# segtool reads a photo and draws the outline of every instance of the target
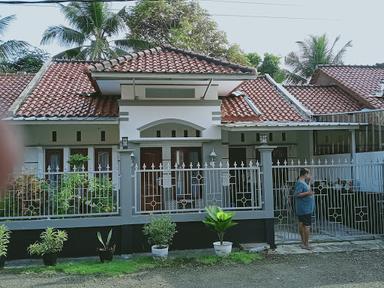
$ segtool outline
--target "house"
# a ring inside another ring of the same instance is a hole
[[[23,131],[25,151],[23,168],[49,184],[43,187],[34,180],[34,188],[0,206],[2,220],[15,220],[6,224],[16,231],[14,235],[34,235],[46,225],[67,228],[75,240],[71,240],[67,255],[92,255],[94,251],[92,244],[74,248],[81,238],[86,243],[95,243],[95,231],[113,226],[120,253],[144,250],[141,228],[154,214],[167,214],[178,223],[178,235],[174,245],[179,248],[206,247],[215,235],[204,233],[205,228],[201,223],[205,206],[215,204],[236,212],[236,218],[239,224],[228,237],[237,243],[264,241],[275,246],[274,221],[277,201],[274,192],[283,190],[281,185],[296,176],[300,165],[288,167],[272,166],[287,161],[311,159],[323,149],[322,142],[329,149],[330,135],[337,135],[340,152],[356,153],[356,131],[365,131],[366,123],[362,121],[323,119],[326,115],[340,115],[373,109],[376,98],[368,100],[332,80],[337,76],[325,74],[323,66],[315,74],[310,86],[282,86],[267,75],[259,77],[253,68],[245,67],[191,52],[170,47],[159,47],[100,62],[51,60],[35,75],[8,75],[3,77],[24,79],[22,84],[11,84],[12,95],[1,93],[0,97],[6,100],[4,120]],[[81,154],[89,158],[82,167],[69,167],[68,161],[73,154]],[[66,176],[79,174],[90,182],[66,186]],[[23,257],[16,250],[13,257]],[[198,234],[202,237],[191,237]]]

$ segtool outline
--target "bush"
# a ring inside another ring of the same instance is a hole
[[[11,233],[8,228],[4,225],[1,225],[0,228],[0,257],[6,257],[7,255],[8,245],[10,242],[10,233]]]
[[[63,248],[64,242],[68,240],[68,236],[65,230],[59,230],[52,228],[48,228],[43,232],[42,232],[40,236],[41,242],[36,242],[28,247],[28,251],[30,255],[35,255],[42,256],[48,254],[55,254],[61,252]]]
[[[177,234],[176,228],[176,224],[168,217],[158,217],[152,219],[149,224],[146,224],[143,229],[143,233],[148,239],[148,243],[151,245],[156,245],[161,247],[159,248],[164,248],[169,245],[170,245],[174,236],[176,232]]]
[[[205,208],[205,209],[207,213],[208,214],[203,222],[204,223],[213,230],[217,233],[220,243],[222,246],[224,239],[224,235],[227,230],[237,224],[232,219],[234,215],[234,213],[230,212],[224,212],[220,207],[214,206],[210,206]]]

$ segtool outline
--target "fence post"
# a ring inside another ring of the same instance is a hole
[[[132,197],[135,192],[133,188],[132,169],[132,161],[131,154],[134,150],[125,150],[121,149],[120,152],[120,202],[120,216],[124,219],[124,223],[128,223],[126,218],[132,217],[133,210],[133,197]],[[132,233],[131,226],[125,224],[121,226],[121,252],[124,254],[131,252],[131,247]]]
[[[262,173],[261,177],[264,200],[264,209],[266,217],[265,220],[265,224],[266,242],[270,245],[272,249],[276,247],[275,243],[274,226],[274,206],[273,185],[272,162],[272,152],[277,146],[270,146],[265,144],[260,146],[254,147],[260,152],[261,160],[261,165]]]

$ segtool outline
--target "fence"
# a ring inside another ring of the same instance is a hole
[[[260,183],[260,168],[257,162],[255,166],[251,161],[247,167],[242,163],[238,166],[235,162],[232,168],[228,163],[224,165],[220,163],[216,166],[212,163],[201,166],[197,163],[195,166],[182,164],[173,166],[169,165],[156,167],[152,164],[151,168],[144,165],[140,170],[137,166],[135,172],[135,213],[194,212],[203,211],[205,206],[216,205],[228,210],[249,210],[262,209],[262,193]]]
[[[320,160],[315,162],[288,162],[273,164],[273,186],[276,241],[295,241],[299,239],[297,231],[297,218],[295,214],[295,207],[294,186],[301,167],[310,168],[312,177],[311,188],[314,192],[315,207],[312,230],[315,239],[322,240],[342,240],[369,237],[384,234],[384,184],[383,180],[384,172],[384,161],[371,162],[331,161],[326,160],[322,162]]]
[[[25,171],[14,175],[0,202],[0,220],[44,218],[57,218],[76,217],[114,215],[119,213],[119,189],[112,184],[112,179],[113,171],[109,170],[87,171],[83,168],[78,170],[74,169],[68,172],[64,172],[57,170],[54,171],[49,168],[45,173],[36,173]]]

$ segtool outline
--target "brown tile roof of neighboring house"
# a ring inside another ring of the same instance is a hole
[[[222,122],[264,121],[276,121],[280,122],[291,121],[306,121],[305,117],[301,114],[295,106],[286,99],[273,83],[270,82],[264,75],[256,79],[243,82],[235,91],[242,92],[244,95],[236,96],[232,94],[228,96],[222,97]],[[253,102],[254,107],[251,106]],[[259,111],[255,110],[256,107]]]
[[[246,74],[255,75],[256,73],[255,69],[234,64],[221,60],[203,55],[183,50],[170,47],[158,47],[155,48],[129,54],[125,56],[99,63],[95,63],[89,66],[89,71],[108,72],[120,72],[143,73],[170,73],[193,74]]]
[[[376,66],[347,65],[320,65],[318,70],[314,74],[310,82],[312,84],[316,84],[319,77],[320,73],[324,73],[335,80],[334,84],[341,85],[365,99],[375,107],[373,108],[384,108],[384,96],[379,97],[375,94],[380,90],[380,83],[384,81],[384,68]]]
[[[333,85],[327,86],[301,85],[288,85],[284,87],[307,108],[315,114],[322,114],[342,112],[348,112],[357,111],[367,107],[365,106],[339,87]]]
[[[93,63],[84,61],[64,61],[56,60],[51,63],[34,88],[19,108],[15,116],[32,117],[114,117],[118,116],[118,104],[116,98],[96,95],[96,94],[91,82],[85,73],[86,67]]]
[[[0,74],[0,115],[7,112],[14,102],[20,95],[22,92],[32,80],[35,74]]]

